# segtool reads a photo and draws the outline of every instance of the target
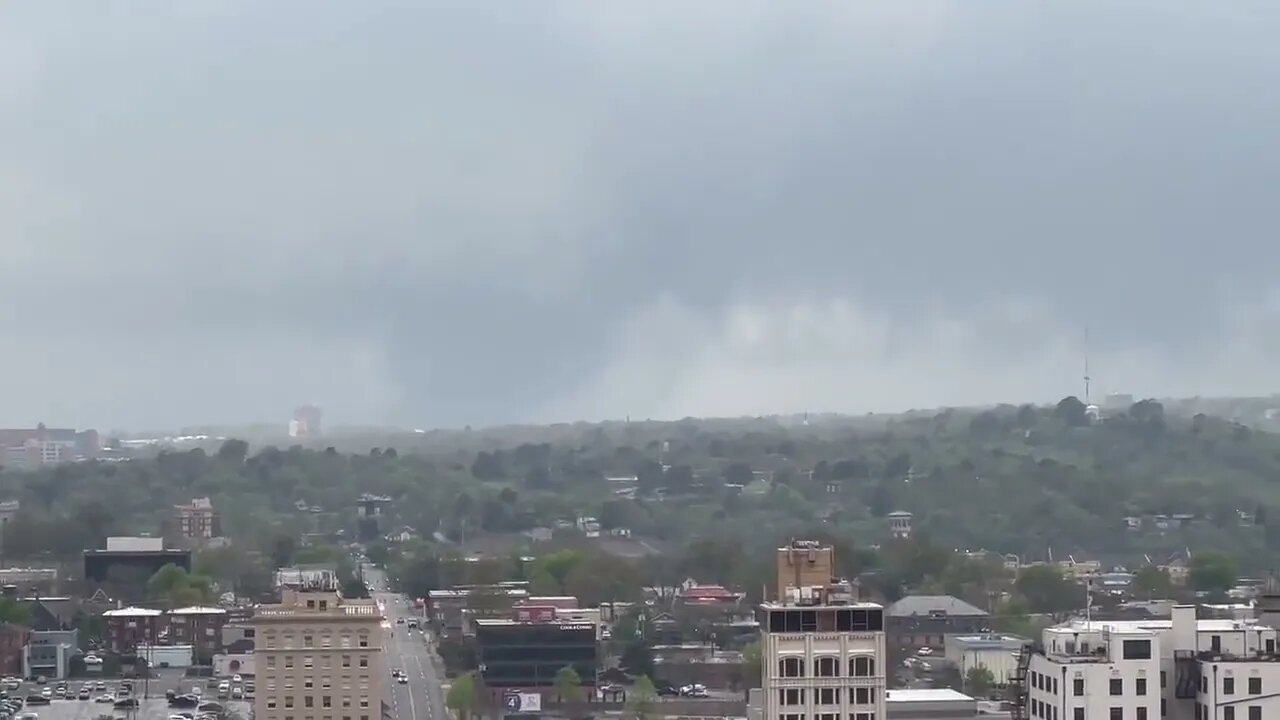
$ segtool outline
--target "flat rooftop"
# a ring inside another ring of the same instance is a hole
[[[894,689],[886,690],[886,702],[904,703],[925,702],[976,702],[974,698],[952,689],[946,688],[937,689],[931,688],[929,689]]]
[[[1077,632],[1104,632],[1123,633],[1147,631],[1156,632],[1171,630],[1173,626],[1172,619],[1147,619],[1145,620],[1096,620],[1090,621],[1076,620],[1064,625],[1048,629],[1052,631]],[[1213,619],[1197,619],[1197,632],[1227,632],[1248,629],[1256,626],[1256,622],[1231,619]]]
[[[867,610],[883,610],[884,606],[880,604],[871,602],[859,602],[843,604],[808,604],[780,603],[771,601],[760,604],[760,608],[767,610],[798,609],[816,609],[821,608]]]

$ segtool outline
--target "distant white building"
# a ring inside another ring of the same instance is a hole
[[[996,685],[1003,686],[1009,683],[1016,675],[1019,656],[1023,649],[1030,641],[1024,638],[1009,635],[987,634],[976,634],[972,635],[951,635],[946,638],[945,647],[945,658],[957,667],[962,678],[967,676],[968,672],[975,667],[983,667],[991,672]]]

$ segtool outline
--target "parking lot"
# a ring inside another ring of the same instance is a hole
[[[206,699],[216,701],[245,720],[251,717],[251,701],[216,699],[216,688],[207,688],[208,678],[185,678],[177,671],[158,671],[157,676],[147,680],[132,679],[133,690],[130,696],[138,699],[139,707],[132,709],[114,708],[112,704],[95,701],[100,695],[116,693],[120,687],[121,679],[83,680],[77,679],[66,682],[69,699],[54,698],[48,705],[25,705],[20,712],[36,714],[40,720],[94,720],[100,716],[108,715],[121,720],[166,720],[170,715],[181,712],[194,713],[194,708],[171,708],[165,698],[165,691],[172,690],[178,693],[191,693],[197,686]],[[53,689],[59,682],[52,681],[43,686],[28,681],[23,683],[20,689],[9,692],[10,697],[26,699],[29,695],[38,694],[45,688]],[[83,700],[76,699],[81,689],[86,687],[90,689],[90,699]],[[98,689],[100,681],[106,689]]]

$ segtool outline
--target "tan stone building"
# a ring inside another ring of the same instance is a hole
[[[826,586],[835,578],[834,548],[812,540],[793,540],[788,546],[777,549],[776,563],[777,575],[776,593],[773,600],[780,602],[784,601],[790,588]]]
[[[280,605],[262,605],[251,620],[257,634],[253,660],[256,668],[254,711],[255,720],[379,720],[383,717],[387,678],[384,654],[384,620],[377,604],[370,600],[348,600],[331,590],[285,588]]]

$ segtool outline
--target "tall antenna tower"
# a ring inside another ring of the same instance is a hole
[[[1086,326],[1084,336],[1084,371],[1083,375],[1084,387],[1084,403],[1086,406],[1090,404],[1090,387],[1091,381],[1089,365],[1089,332]]]

